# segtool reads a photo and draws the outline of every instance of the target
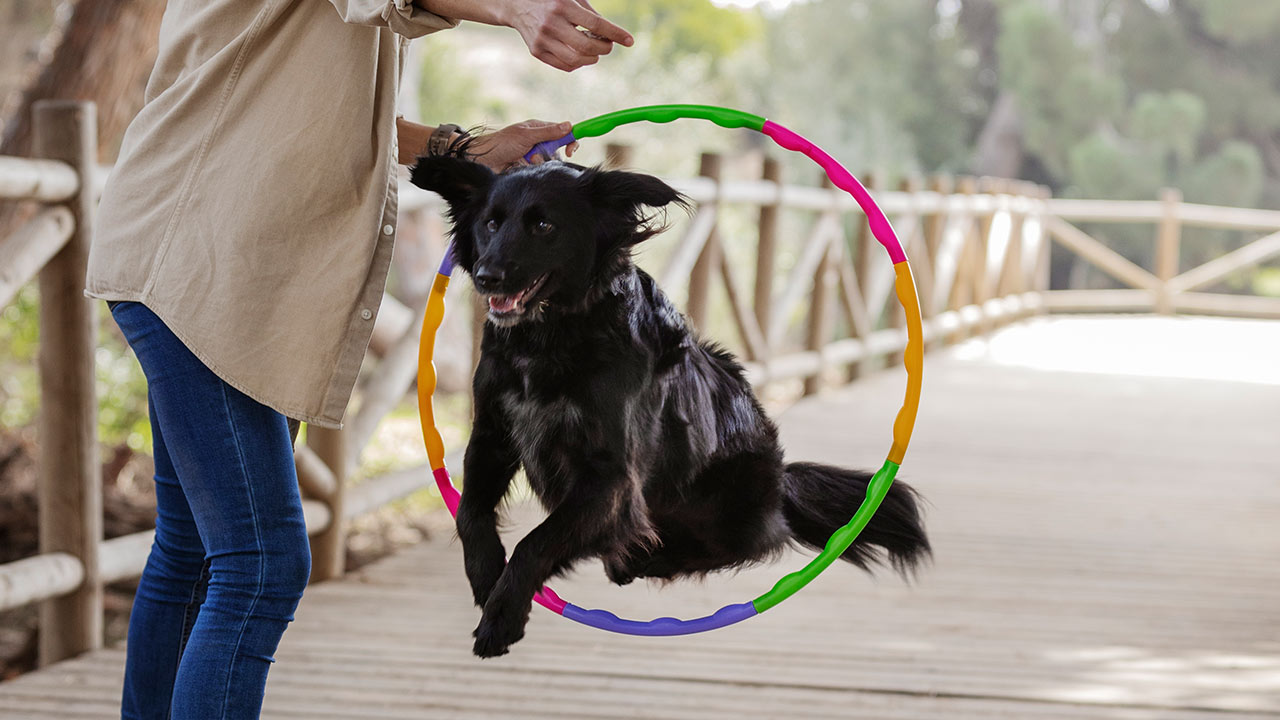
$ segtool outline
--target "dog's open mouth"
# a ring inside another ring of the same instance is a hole
[[[548,274],[543,274],[530,285],[517,293],[510,295],[490,295],[488,299],[490,315],[497,319],[514,319],[525,313],[535,295],[542,287],[548,278]]]

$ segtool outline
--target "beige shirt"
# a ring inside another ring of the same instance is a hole
[[[219,378],[286,416],[328,427],[339,427],[373,328],[391,258],[397,213],[395,107],[403,40],[456,25],[456,21],[423,11],[407,0],[169,0],[160,33],[158,58],[147,87],[144,106],[126,132],[120,156],[103,195],[89,261],[86,294],[99,299],[140,301],[153,311]]]

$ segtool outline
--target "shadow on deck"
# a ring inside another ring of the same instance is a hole
[[[743,625],[692,638],[629,638],[586,629],[536,608],[526,638],[505,658],[481,662],[468,654],[477,613],[470,603],[456,543],[441,538],[309,591],[272,670],[264,718],[739,718],[743,717],[866,718],[1273,718],[1280,715],[1280,367],[1280,322],[1147,317],[1037,319],[927,358],[922,413],[901,475],[927,496],[936,560],[911,587],[887,576],[872,580],[846,566],[835,567],[795,598]],[[889,445],[889,423],[901,399],[903,374],[893,370],[793,407],[780,419],[789,458],[877,467]],[[691,616],[756,596],[803,559],[789,555],[777,566],[672,589],[609,587],[595,564],[556,586],[567,599],[632,617]],[[123,651],[112,648],[0,685],[0,715],[6,718],[116,717]]]

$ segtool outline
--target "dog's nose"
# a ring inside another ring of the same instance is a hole
[[[505,279],[506,273],[501,269],[491,265],[485,265],[476,268],[473,274],[473,280],[478,289],[485,291],[489,291],[497,289]]]

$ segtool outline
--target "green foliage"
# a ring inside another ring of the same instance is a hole
[[[1139,145],[1126,142],[1112,134],[1097,132],[1072,147],[1069,153],[1069,173],[1073,183],[1070,189],[1070,194],[1086,197],[1117,199],[1150,199],[1149,188],[1160,187],[1164,173],[1158,155]]]
[[[452,122],[469,123],[465,118],[474,116],[481,112],[484,105],[484,95],[479,77],[464,63],[455,38],[450,38],[446,32],[439,40],[414,44],[413,48],[417,62],[417,95],[421,117],[430,123]]]
[[[151,453],[151,434],[148,416],[145,378],[136,360],[121,337],[103,303],[94,303],[99,316],[99,342],[95,357],[96,389],[98,400],[98,429],[100,441],[107,446],[126,444],[137,452]],[[21,427],[36,423],[40,407],[40,383],[37,365],[39,342],[39,302],[37,286],[32,283],[24,287],[13,301],[0,312],[0,423],[7,427]]]
[[[1130,114],[1130,130],[1135,139],[1144,141],[1151,147],[1159,151],[1171,153],[1179,163],[1188,163],[1193,157],[1197,148],[1197,143],[1204,126],[1206,111],[1204,101],[1199,97],[1187,91],[1175,91],[1168,93],[1144,92],[1137,97]]]
[[[1257,149],[1247,142],[1232,140],[1224,144],[1221,149],[1190,167],[1177,178],[1176,184],[1181,187],[1187,200],[1201,203],[1240,206],[1251,206],[1256,204],[1260,197],[1264,178],[1263,162]]]
[[[0,314],[0,398],[0,425],[7,427],[20,427],[35,422],[39,399],[39,381],[36,365],[38,345],[38,294],[35,284],[27,284]]]
[[[1217,38],[1235,43],[1272,40],[1280,30],[1280,4],[1271,0],[1183,0],[1199,12],[1206,29]]]
[[[976,71],[973,60],[955,33],[939,26],[935,9],[924,3],[821,0],[795,5],[770,25],[764,55],[769,59],[755,85],[756,106],[785,124],[798,128],[859,171],[870,168],[891,175],[921,170],[960,169],[969,157],[973,123],[986,109],[976,89]]]
[[[714,61],[731,56],[742,48],[756,41],[763,35],[764,20],[758,15],[730,8],[717,7],[707,0],[652,0],[640,3],[623,0],[598,0],[592,6],[605,17],[636,35],[650,38],[650,59],[662,65],[672,67],[692,56]]]
[[[1062,174],[1067,168],[1071,148],[1088,136],[1098,125],[1115,121],[1123,107],[1124,85],[1120,78],[1102,73],[1091,63],[1085,48],[1079,47],[1063,19],[1037,2],[1008,3],[1001,17],[1001,31],[996,46],[999,62],[1001,87],[1013,92],[1018,99],[1023,118],[1027,146],[1053,173]]]

